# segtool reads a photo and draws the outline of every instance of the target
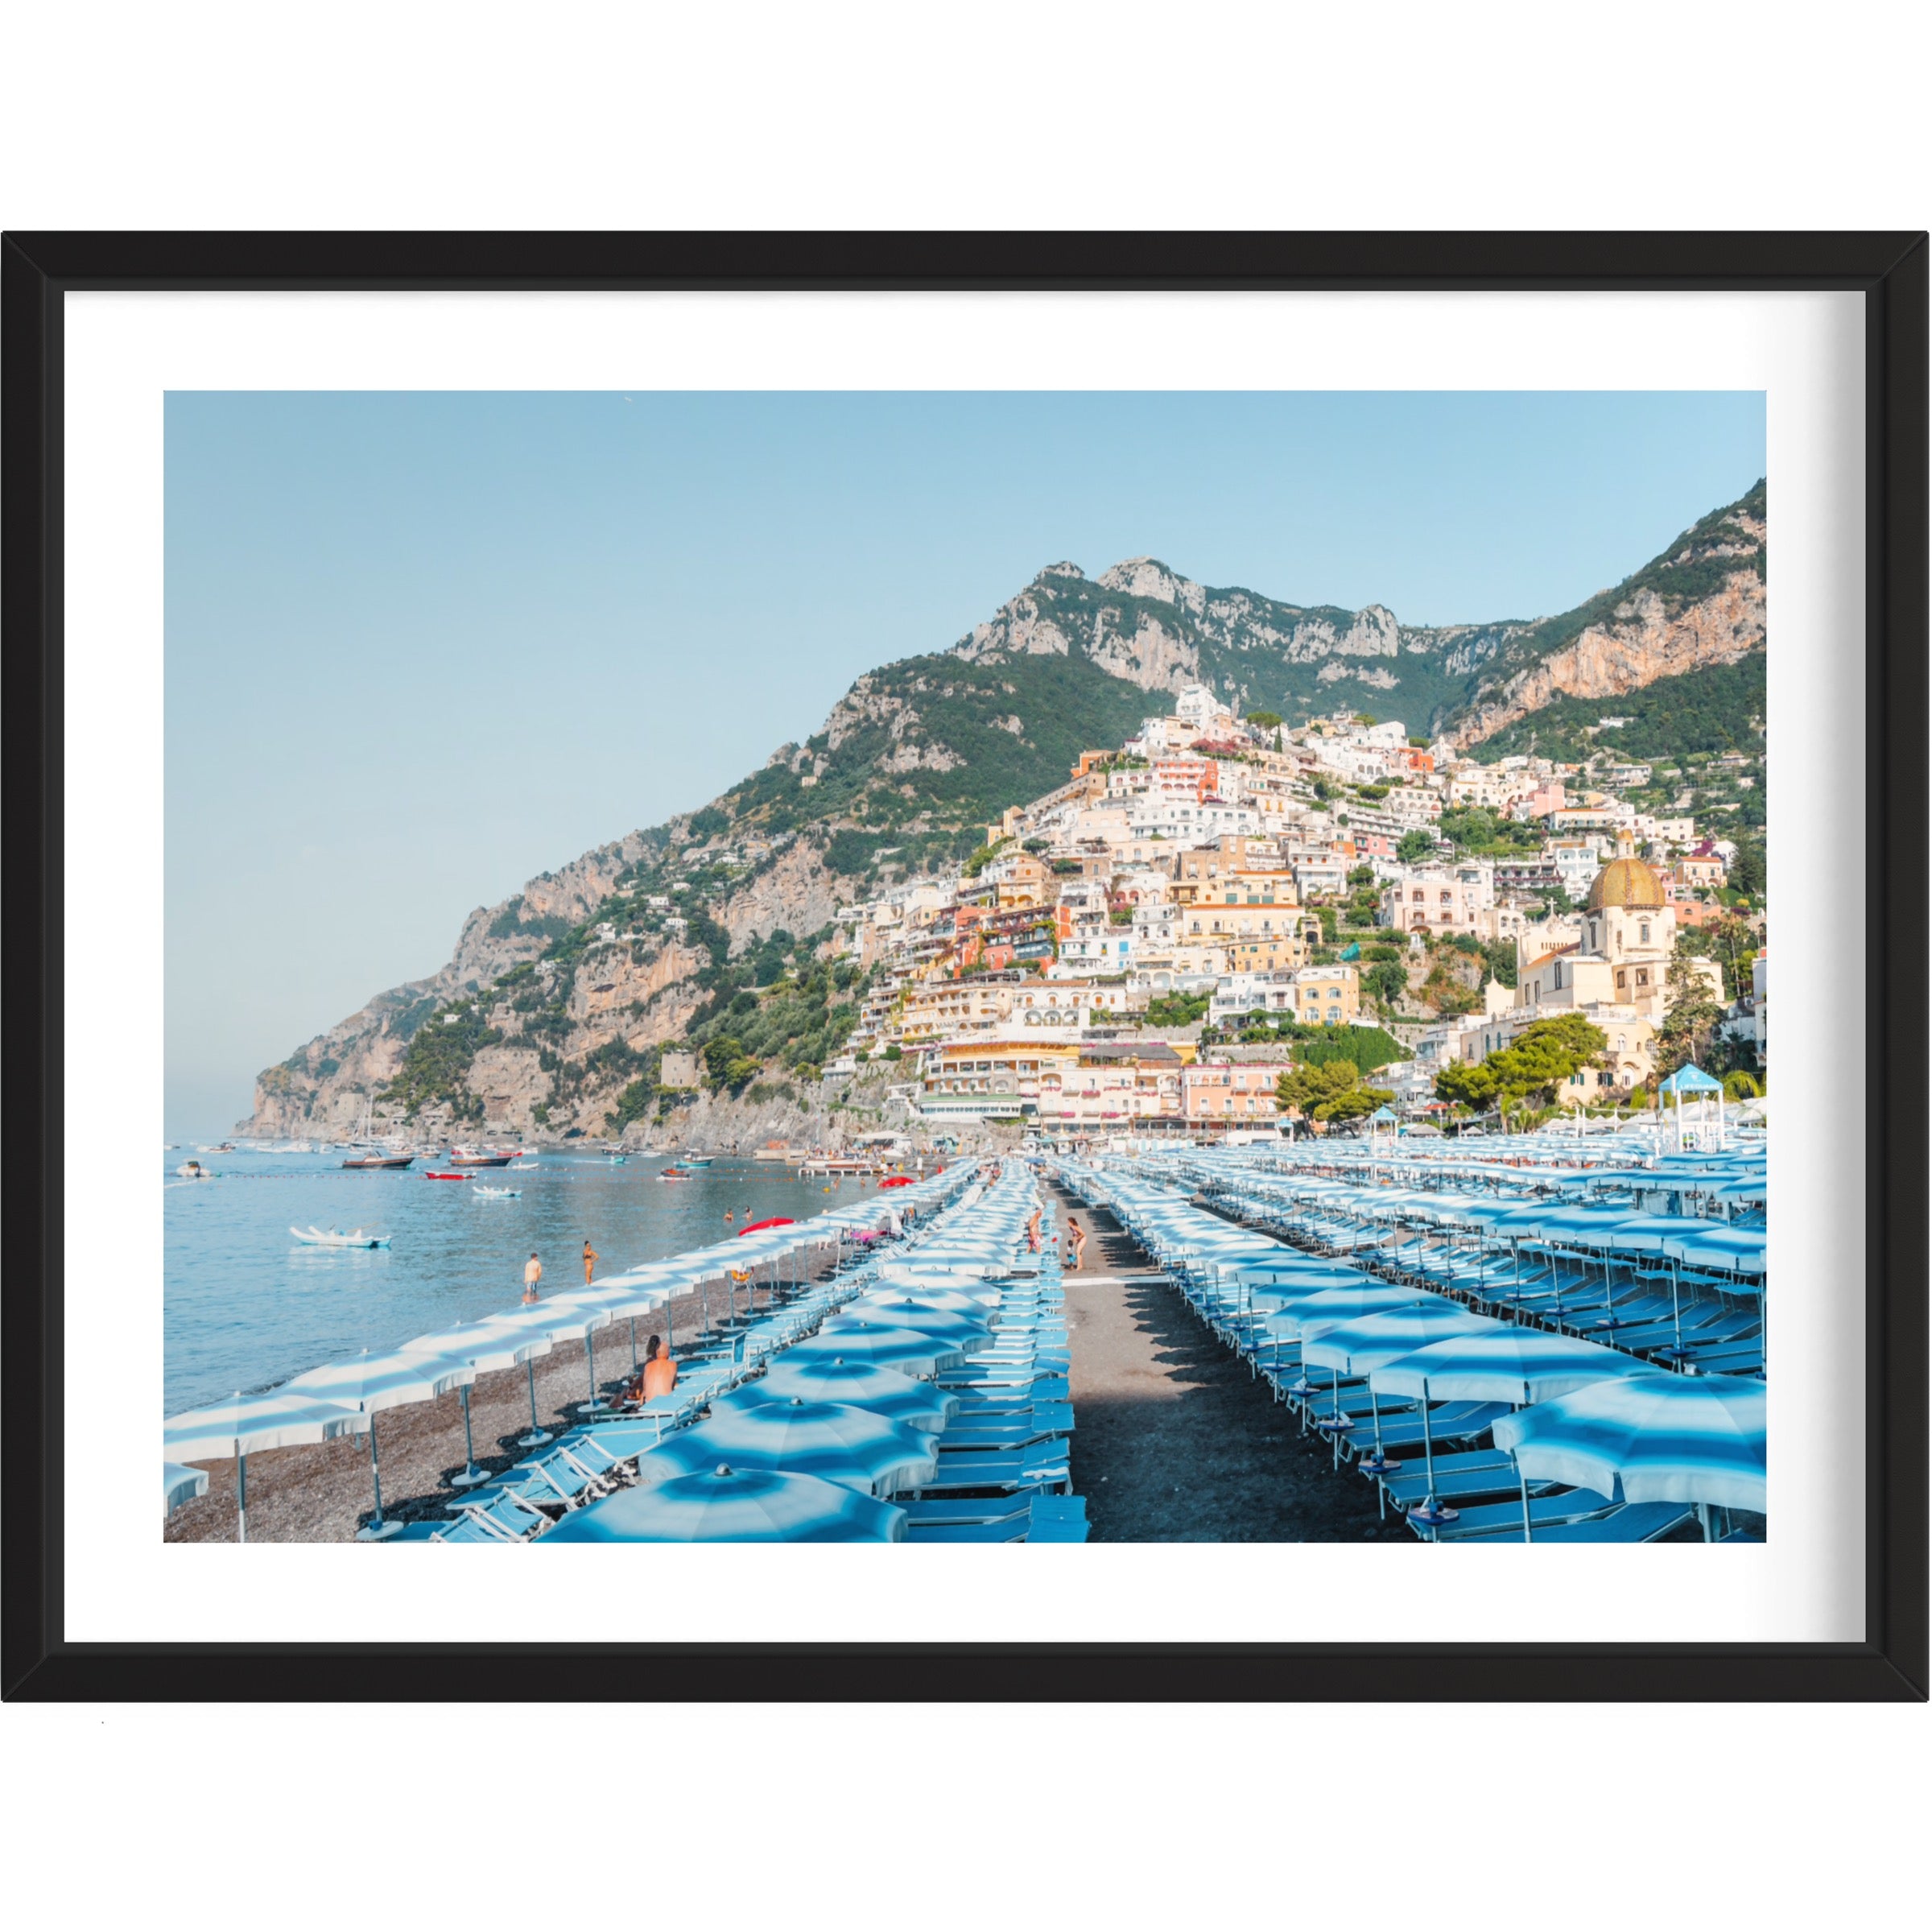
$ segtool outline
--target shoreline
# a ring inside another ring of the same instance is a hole
[[[248,1456],[250,1542],[349,1543],[374,1512],[367,1440],[355,1435],[317,1444],[268,1450]],[[465,1466],[460,1396],[453,1390],[437,1399],[383,1410],[375,1417],[386,1520],[448,1519],[448,1504],[462,1492],[448,1482]],[[479,1374],[470,1391],[477,1465],[493,1474],[506,1471],[531,1451],[515,1444],[530,1428],[530,1391],[525,1367]],[[553,1435],[577,1424],[590,1387],[584,1343],[567,1341],[533,1362],[540,1425]],[[208,1470],[208,1490],[164,1519],[163,1540],[171,1543],[233,1542],[236,1538],[235,1460],[190,1464]],[[636,1324],[640,1356],[650,1333],[664,1333],[667,1310],[671,1314],[674,1358],[692,1343],[703,1320],[704,1300],[696,1289]],[[598,1390],[607,1396],[631,1375],[630,1322],[615,1322],[593,1337]],[[721,1306],[722,1291],[708,1292],[713,1312]],[[811,1277],[828,1277],[829,1262]]]

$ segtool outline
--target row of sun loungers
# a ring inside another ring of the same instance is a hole
[[[1056,1246],[1022,1257],[1025,1224],[1038,1199],[1032,1176],[1017,1165],[994,1187],[973,1188],[890,1253],[890,1282],[875,1258],[706,1337],[681,1356],[678,1388],[630,1411],[592,1414],[497,1477],[449,1498],[450,1520],[411,1523],[396,1541],[519,1543],[539,1536],[554,1520],[646,1477],[649,1457],[668,1440],[698,1425],[715,1403],[753,1384],[788,1349],[843,1309],[874,1313],[864,1296],[885,1293],[877,1320],[890,1322],[890,1293],[962,1286],[989,1310],[990,1339],[931,1383],[954,1402],[952,1415],[933,1436],[935,1471],[911,1491],[891,1497],[906,1512],[906,1539],[924,1542],[1084,1541],[1085,1501],[1068,1493],[1073,1415],[1067,1377],[1069,1358]]]

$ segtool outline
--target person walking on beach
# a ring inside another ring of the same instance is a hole
[[[586,1238],[583,1246],[583,1259],[584,1282],[587,1287],[592,1283],[594,1265],[602,1256],[594,1250],[589,1240]]]
[[[538,1284],[543,1276],[543,1268],[536,1252],[532,1252],[524,1270],[524,1291],[522,1300],[525,1304],[535,1304],[538,1300]]]
[[[1026,1224],[1026,1230],[1030,1252],[1036,1254],[1040,1250],[1041,1242],[1040,1233],[1042,1211],[1037,1206]]]
[[[1074,1248],[1074,1271],[1078,1271],[1082,1267],[1088,1236],[1077,1221],[1070,1217],[1067,1222],[1068,1234]]]

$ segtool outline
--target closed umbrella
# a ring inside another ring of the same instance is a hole
[[[1643,1373],[1600,1382],[1496,1420],[1493,1432],[1496,1444],[1514,1455],[1521,1478],[1556,1481],[1612,1495],[1619,1480],[1629,1502],[1673,1502],[1697,1505],[1707,1535],[1711,1504],[1762,1514],[1767,1508],[1766,1387],[1761,1382],[1728,1376]]]
[[[374,1506],[372,1522],[357,1533],[358,1540],[381,1540],[401,1531],[402,1523],[385,1521],[382,1507],[376,1414],[384,1409],[436,1399],[451,1388],[473,1382],[477,1370],[468,1363],[445,1357],[409,1353],[399,1349],[378,1354],[366,1349],[352,1358],[309,1370],[288,1382],[288,1391],[360,1408],[367,1418]]]
[[[163,1461],[163,1492],[164,1518],[179,1506],[205,1494],[209,1482],[207,1471]]]
[[[704,1472],[634,1487],[567,1515],[535,1543],[539,1547],[572,1543],[650,1542],[896,1542],[906,1539],[906,1511],[852,1488],[811,1475],[719,1464]]]
[[[485,1322],[460,1323],[403,1344],[402,1353],[445,1357],[467,1362],[479,1372],[497,1371],[528,1362],[549,1351],[551,1342],[540,1333],[510,1330]],[[478,1468],[474,1461],[469,1384],[459,1387],[464,1426],[466,1461],[464,1471],[452,1477],[452,1484],[460,1488],[476,1486],[489,1478],[489,1473]]]
[[[929,1481],[936,1471],[937,1455],[931,1435],[902,1427],[858,1407],[793,1399],[714,1411],[712,1419],[670,1439],[638,1458],[640,1478],[648,1483],[705,1471],[722,1461],[740,1468],[757,1467],[811,1475],[884,1495]]]
[[[248,1453],[291,1445],[313,1444],[344,1434],[361,1432],[369,1424],[361,1411],[338,1399],[319,1399],[286,1388],[265,1394],[243,1395],[178,1416],[164,1424],[164,1452],[183,1462],[233,1457],[237,1464],[237,1540],[246,1543],[246,1460]]]
[[[765,1376],[732,1396],[729,1404],[789,1399],[794,1396],[809,1401],[836,1403],[863,1407],[904,1426],[932,1433],[942,1431],[957,1410],[958,1398],[890,1368],[838,1357],[795,1359],[787,1353],[775,1362]]]

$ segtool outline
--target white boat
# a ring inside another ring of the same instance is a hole
[[[476,1184],[471,1189],[473,1196],[481,1198],[502,1199],[520,1197],[520,1190]]]
[[[336,1229],[324,1232],[312,1225],[307,1230],[292,1226],[288,1229],[295,1239],[302,1244],[335,1248],[375,1249],[389,1247],[390,1237],[367,1234],[359,1228],[346,1234]]]
[[[686,1155],[683,1163],[696,1168],[708,1168],[713,1162],[714,1155]]]

